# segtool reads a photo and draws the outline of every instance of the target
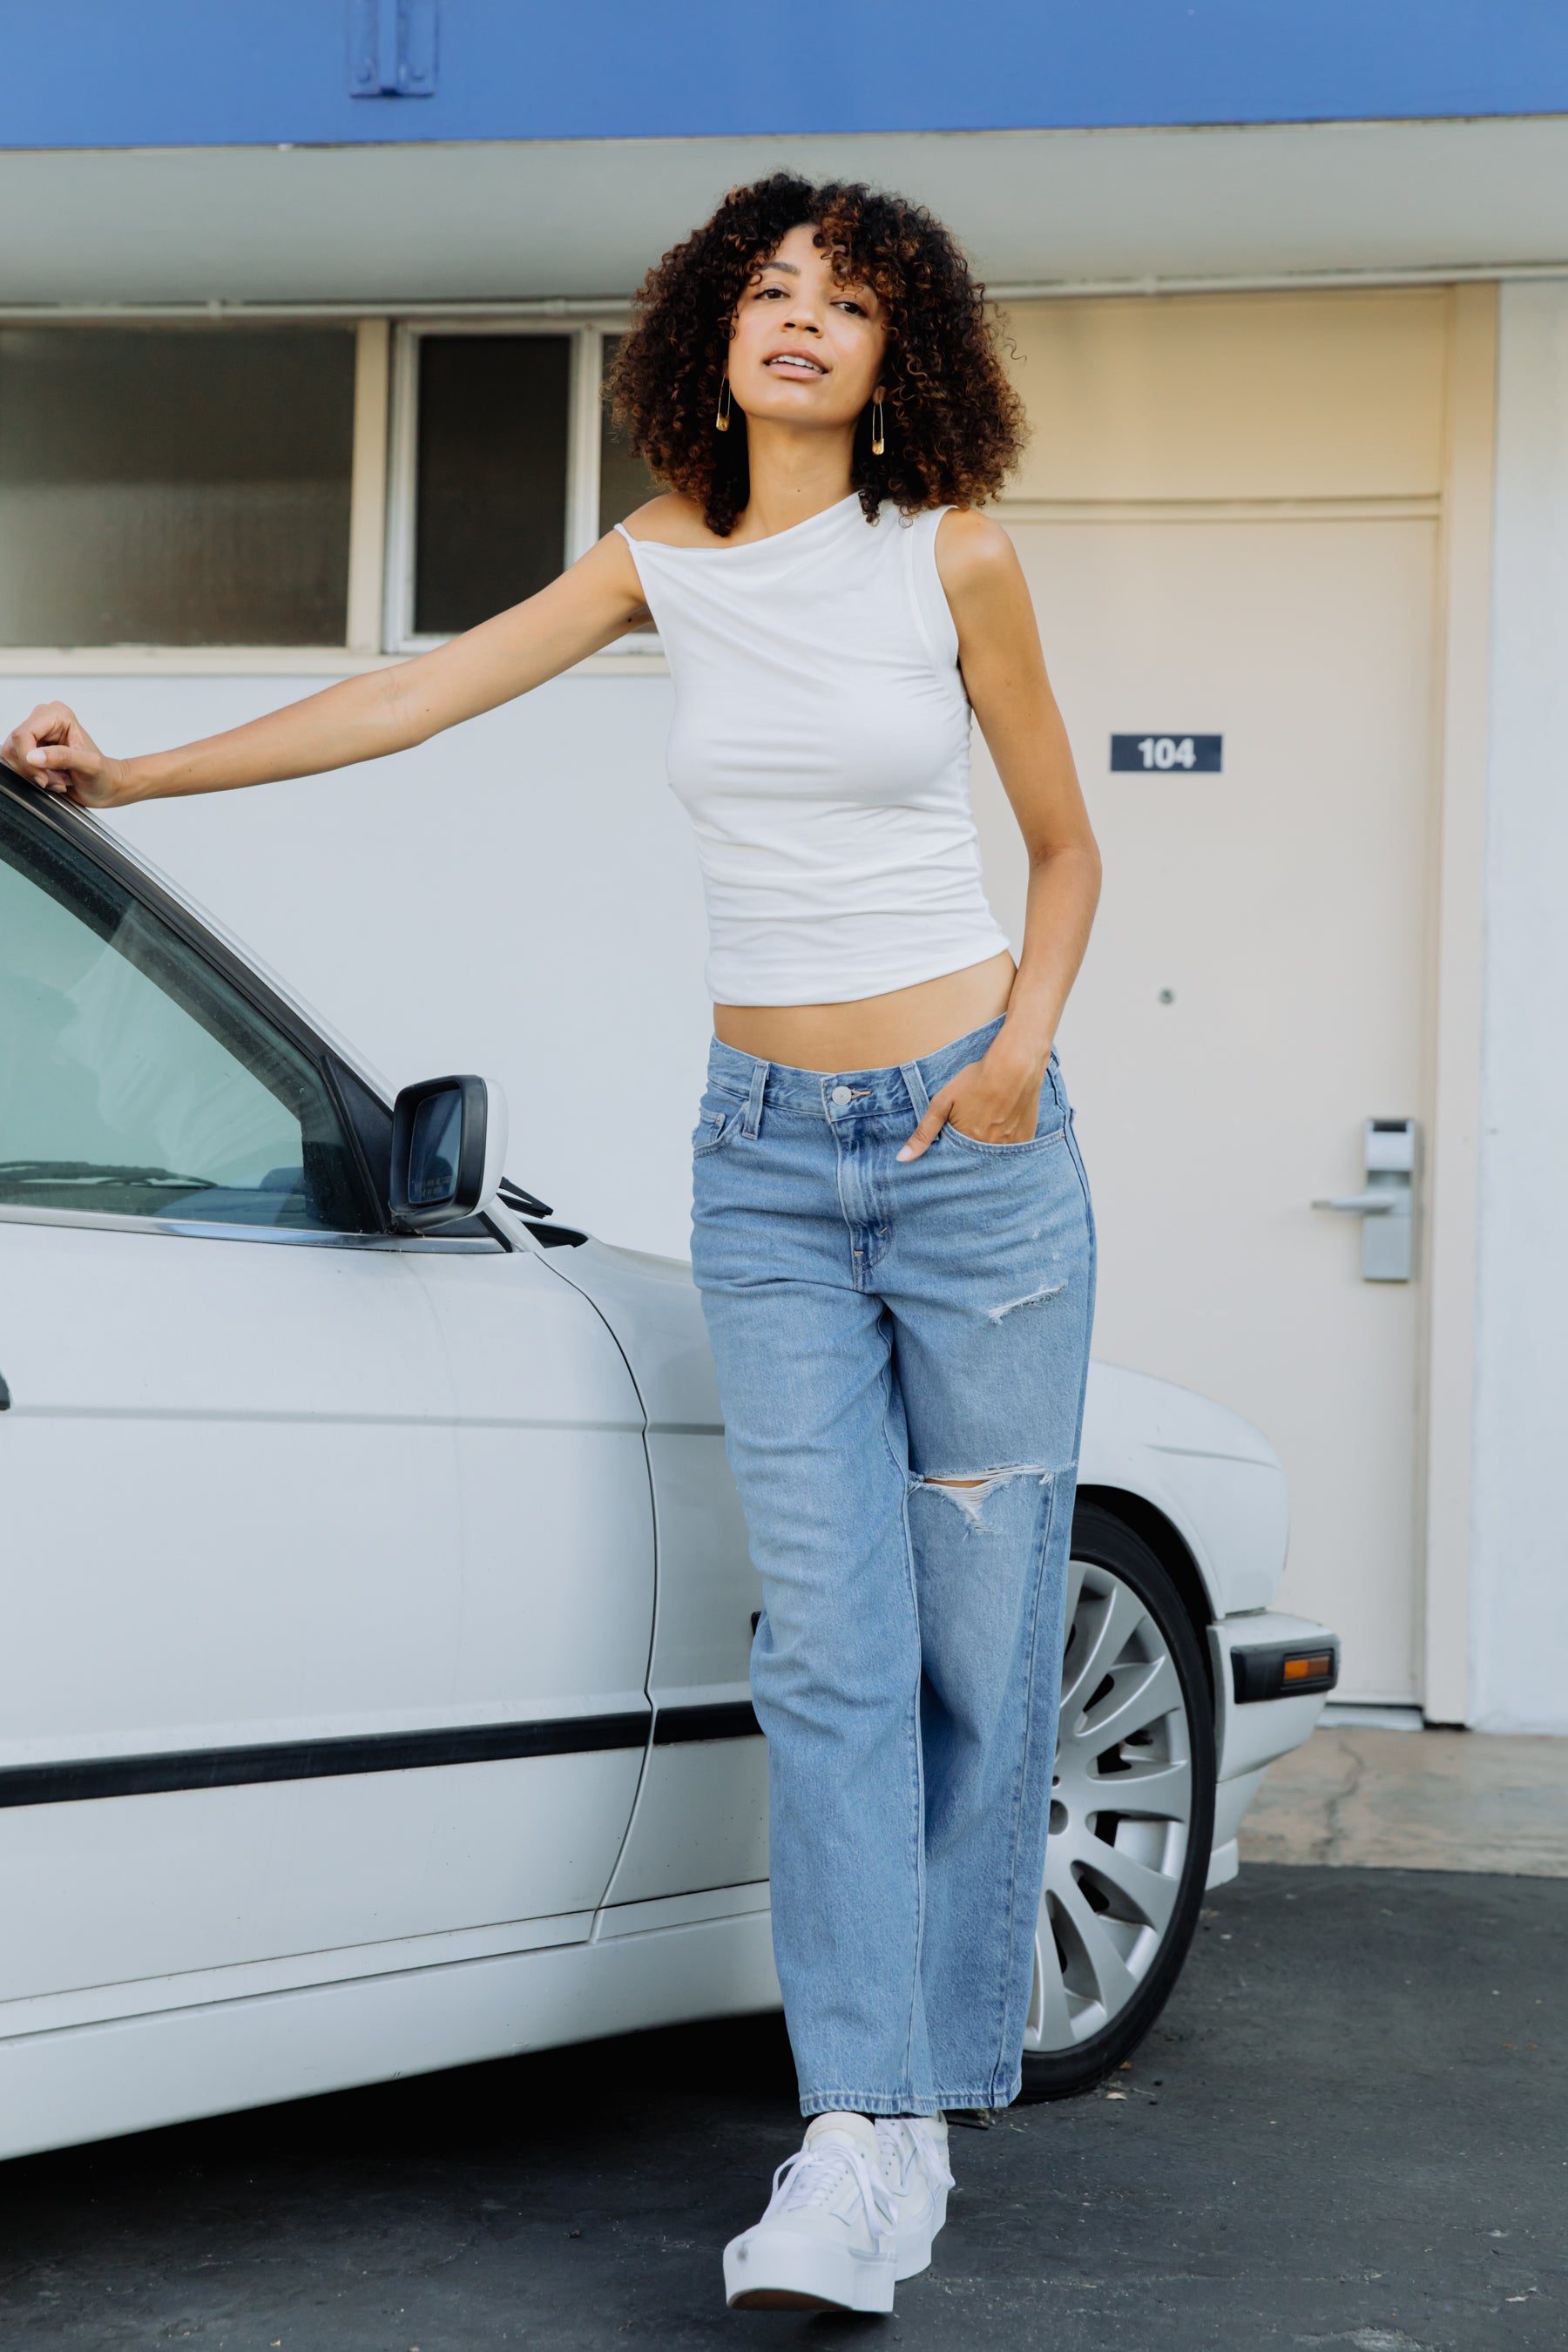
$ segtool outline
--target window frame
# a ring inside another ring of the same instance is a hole
[[[279,646],[253,641],[186,646],[154,641],[0,646],[0,676],[277,675],[337,677],[395,661],[448,641],[412,633],[417,444],[417,345],[421,335],[541,333],[566,337],[573,342],[567,422],[567,517],[562,566],[563,570],[598,540],[604,339],[625,333],[632,322],[629,305],[573,299],[526,306],[235,304],[216,319],[205,305],[199,315],[220,332],[223,323],[318,323],[351,330],[355,336],[347,583],[343,640],[329,645]],[[98,323],[182,321],[195,314],[182,305],[79,310],[61,315],[0,305],[0,324],[17,320],[90,331]],[[664,669],[664,650],[653,631],[630,632],[584,667],[654,673]]]
[[[450,640],[439,634],[418,634],[414,628],[416,547],[419,347],[424,336],[548,335],[571,341],[567,408],[566,511],[561,569],[566,569],[596,542],[600,535],[603,349],[605,336],[625,333],[630,322],[628,311],[607,306],[589,318],[546,314],[429,315],[398,320],[392,334],[382,649],[400,657],[432,649]],[[644,661],[663,657],[657,638],[646,632],[621,638],[609,652]]]

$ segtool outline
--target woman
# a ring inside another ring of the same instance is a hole
[[[996,492],[1017,452],[1022,423],[966,265],[944,229],[902,200],[780,174],[738,192],[649,276],[615,372],[617,415],[667,488],[539,595],[442,646],[185,749],[124,761],[101,754],[62,705],[35,710],[2,756],[91,809],[315,773],[403,749],[540,684],[653,618],[677,682],[670,779],[694,821],[708,897],[716,1034],[694,1147],[694,1255],[764,1605],[752,1653],[754,1703],[769,1741],[774,1946],[808,2130],[760,2221],[725,2250],[731,2304],[891,2310],[894,2281],[926,2266],[950,2186],[943,2110],[1003,2106],[1017,2094],[1051,1783],[1067,1551],[1092,1305],[1093,1238],[1088,1192],[1051,1042],[1091,926],[1100,865],[1013,547],[973,507]],[[970,711],[978,717],[1029,853],[1028,918],[1017,966],[984,900],[967,786]]]

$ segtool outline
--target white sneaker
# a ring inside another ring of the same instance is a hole
[[[727,2301],[731,2308],[802,2308],[889,2313],[893,2307],[896,2263],[894,2245],[896,2201],[884,2176],[879,2133],[865,2116],[828,2112],[811,2121],[802,2148],[775,2173],[773,2192],[761,2221],[731,2242],[723,2253]]]
[[[922,2272],[931,2262],[933,2239],[945,2224],[948,2190],[955,2184],[947,2162],[947,2126],[945,2121],[915,2117],[877,2118],[875,2127],[884,2181],[894,2200],[896,2214],[895,2278],[901,2281]]]

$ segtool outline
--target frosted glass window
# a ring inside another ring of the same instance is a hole
[[[10,646],[342,644],[345,640],[354,362],[353,329],[208,328],[0,328],[0,642]]]
[[[571,337],[551,335],[430,335],[419,338],[415,627],[416,635],[454,635],[531,595],[559,575],[564,565]]]
[[[304,1055],[124,888],[58,838],[0,803],[0,1202],[219,1223],[359,1231],[368,1227],[361,1186],[336,1109],[320,1074]]]

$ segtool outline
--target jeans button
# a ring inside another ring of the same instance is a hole
[[[840,1084],[832,1089],[830,1098],[835,1105],[841,1107],[848,1104],[852,1098],[852,1091],[847,1086]]]

